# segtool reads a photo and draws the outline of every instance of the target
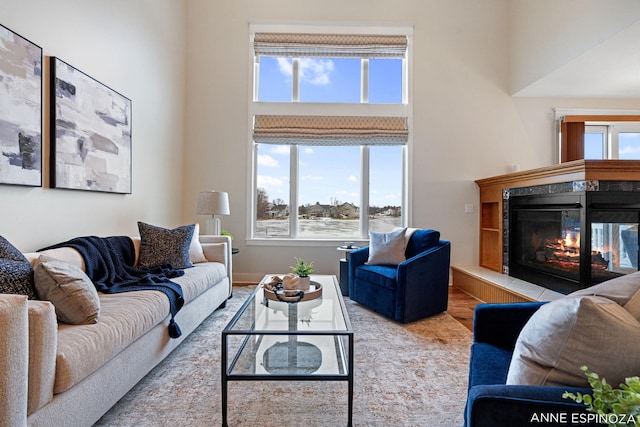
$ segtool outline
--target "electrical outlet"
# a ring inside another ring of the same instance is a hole
[[[467,213],[473,213],[474,211],[474,205],[472,204],[465,204],[464,207],[464,212]]]

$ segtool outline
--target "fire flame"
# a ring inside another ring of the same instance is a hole
[[[557,243],[563,243],[564,248],[579,248],[580,246],[580,235],[576,233],[576,237],[574,238],[572,233],[571,232],[567,232],[564,241],[564,244],[561,240]]]

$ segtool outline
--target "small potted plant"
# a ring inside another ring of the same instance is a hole
[[[313,262],[307,263],[302,259],[295,257],[295,265],[290,267],[292,273],[296,274],[300,279],[299,285],[300,289],[304,290],[308,290],[310,286],[310,276],[314,271]]]
[[[584,403],[587,407],[587,411],[599,415],[598,420],[612,427],[635,425],[640,422],[640,379],[638,376],[626,378],[625,383],[620,385],[620,389],[616,389],[606,382],[606,378],[601,378],[595,373],[589,371],[587,366],[582,366],[580,370],[584,371],[590,385],[593,391],[593,395],[586,394],[565,392],[562,397],[566,399],[571,399],[578,403]]]

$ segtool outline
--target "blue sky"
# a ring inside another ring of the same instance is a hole
[[[320,147],[300,146],[299,151],[299,204],[329,204],[337,201],[360,205],[360,147]],[[300,102],[325,102],[360,103],[360,59],[342,58],[300,58]],[[401,206],[402,179],[401,166],[402,150],[399,146],[371,147],[370,202],[371,206]],[[271,201],[278,198],[288,202],[289,194],[289,146],[260,145],[258,153],[258,187],[266,189]],[[402,68],[401,60],[370,59],[369,74],[369,103],[402,103]],[[292,63],[290,59],[261,57],[258,100],[266,102],[290,102],[292,94]]]
[[[640,159],[640,133],[634,132],[620,132],[618,135],[618,158],[624,160],[636,160]],[[603,139],[606,135],[599,133],[585,133],[585,159],[602,159],[602,149]]]

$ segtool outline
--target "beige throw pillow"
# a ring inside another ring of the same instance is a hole
[[[612,300],[598,296],[576,296],[570,295],[544,305],[533,315],[522,330],[516,343],[507,378],[507,384],[526,385],[548,385],[589,387],[586,377],[580,368],[584,365],[606,379],[608,383],[617,385],[624,382],[625,378],[640,374],[640,359],[637,355],[640,341],[640,322],[621,306]]]
[[[86,324],[97,323],[100,311],[100,301],[94,285],[86,274],[76,266],[42,254],[34,266],[34,280],[37,293],[42,300],[48,300],[54,305],[57,318],[61,322],[69,324]]]

